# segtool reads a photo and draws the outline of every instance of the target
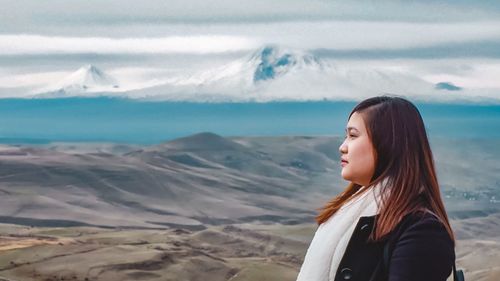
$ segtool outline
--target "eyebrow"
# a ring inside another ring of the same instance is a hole
[[[354,130],[359,132],[359,130],[357,128],[353,127],[347,127],[345,130],[346,132],[350,130]]]

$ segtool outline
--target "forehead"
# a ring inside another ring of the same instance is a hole
[[[365,129],[364,121],[360,113],[354,112],[351,116],[347,124],[346,131],[351,129],[355,131],[363,132]]]

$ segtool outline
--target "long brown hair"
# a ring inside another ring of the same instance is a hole
[[[454,236],[441,197],[432,153],[422,118],[418,110],[414,104],[402,97],[384,95],[367,99],[356,105],[349,115],[348,121],[354,112],[360,114],[363,119],[373,146],[375,155],[375,171],[367,187],[372,187],[386,178],[387,184],[382,186],[381,206],[374,230],[371,235],[371,239],[377,241],[383,238],[394,229],[404,216],[426,208],[435,213],[445,227],[451,238],[455,242]],[[361,192],[355,193],[363,186],[351,182],[342,192],[321,208],[316,220],[319,225],[329,218],[346,202],[366,192],[369,188],[364,188]],[[385,192],[387,188],[391,188],[389,193]]]

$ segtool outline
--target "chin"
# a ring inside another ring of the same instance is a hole
[[[342,178],[347,181],[352,181],[352,178],[348,173],[344,173],[342,170],[341,174]]]

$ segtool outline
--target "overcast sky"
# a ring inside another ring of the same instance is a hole
[[[120,0],[87,0],[83,1],[51,0],[39,1],[19,0],[15,1],[3,0],[0,14],[6,23],[1,27],[7,31],[27,31],[26,28],[42,28],[46,25],[56,25],[61,24],[72,25],[91,24],[100,25],[137,23],[142,24],[187,23],[237,23],[260,22],[324,20],[346,20],[438,22],[481,20],[497,20],[500,12],[500,4],[496,1],[471,1],[461,0],[435,1],[431,0],[421,1],[390,1],[379,0],[375,1],[291,0],[199,0],[195,1],[183,0],[146,0],[142,1]]]
[[[69,1],[65,0],[27,1],[7,1],[1,0],[0,51],[1,55],[28,54],[74,53],[216,53],[252,49],[259,45],[272,43],[307,49],[322,49],[347,51],[372,50],[397,50],[399,56],[409,55],[401,50],[415,53],[415,48],[424,48],[427,53],[432,52],[429,48],[435,47],[443,56],[442,48],[448,46],[463,48],[454,56],[498,56],[500,44],[500,1],[422,1],[418,4],[411,1],[379,1],[249,0],[240,1],[220,0],[179,1],[175,0],[125,1],[121,0],[101,1]]]

